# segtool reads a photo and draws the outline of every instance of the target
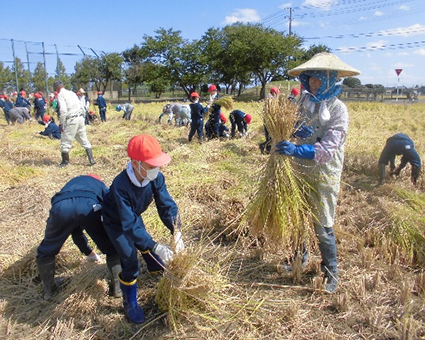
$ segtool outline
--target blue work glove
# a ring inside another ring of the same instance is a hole
[[[310,144],[298,145],[296,145],[290,142],[286,141],[282,141],[276,144],[276,152],[287,156],[293,156],[298,158],[307,159],[313,159],[315,154],[314,146]]]
[[[314,131],[312,126],[307,126],[304,124],[300,125],[297,125],[295,128],[296,130],[293,135],[297,138],[301,139],[305,139],[313,135]]]

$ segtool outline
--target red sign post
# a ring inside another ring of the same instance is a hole
[[[402,71],[402,69],[395,69],[395,71],[397,75],[397,86],[396,93],[397,93],[396,97],[396,101],[398,101],[398,96],[399,80],[399,76]]]

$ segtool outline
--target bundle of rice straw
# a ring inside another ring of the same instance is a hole
[[[311,226],[311,210],[307,200],[307,192],[311,189],[297,170],[297,164],[292,157],[281,155],[275,152],[275,144],[283,140],[291,140],[294,132],[294,128],[299,118],[297,112],[297,106],[293,104],[283,96],[276,98],[270,98],[266,100],[262,111],[264,122],[272,139],[272,146],[270,155],[266,164],[259,171],[259,186],[246,210],[245,218],[253,235],[262,241],[263,246],[295,251],[299,249],[300,243],[315,239]]]
[[[218,321],[222,320],[222,314],[226,309],[221,305],[226,299],[224,296],[224,288],[229,286],[226,281],[219,264],[217,260],[213,261],[208,261],[202,258],[207,251],[211,256],[211,249],[207,250],[204,246],[198,246],[197,249],[188,249],[175,255],[171,262],[168,264],[163,277],[158,285],[156,301],[160,310],[164,311],[168,311],[168,318],[170,323],[176,332],[183,318],[192,322],[196,319],[201,318],[205,326],[205,322]]]
[[[213,103],[219,105],[227,110],[232,110],[233,108],[233,98],[230,96],[224,96],[217,99],[215,99]]]

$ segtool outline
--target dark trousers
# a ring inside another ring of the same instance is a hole
[[[102,122],[106,122],[106,108],[100,108],[100,117]]]
[[[197,132],[199,140],[203,138],[203,127],[204,129],[203,122],[203,118],[200,119],[194,120],[192,120],[191,125],[191,129],[188,138],[189,141],[191,141],[196,132]]]
[[[54,204],[50,210],[45,231],[45,236],[37,250],[37,258],[44,258],[56,256],[69,236],[72,235],[73,241],[85,255],[89,255],[92,251],[83,232],[85,230],[97,246],[101,252],[108,255],[117,253],[115,248],[109,238],[103,226],[101,219],[101,210],[95,212],[93,208],[98,202],[90,198],[77,197],[60,201]]]

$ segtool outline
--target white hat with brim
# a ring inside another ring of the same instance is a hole
[[[83,88],[80,88],[78,92],[82,93],[82,94],[86,93]]]
[[[358,75],[361,73],[358,70],[341,61],[336,55],[327,52],[323,52],[317,54],[310,60],[298,66],[293,69],[288,71],[288,74],[292,76],[299,76],[302,72],[306,71],[319,70],[327,70],[338,71],[338,78],[349,77]]]

